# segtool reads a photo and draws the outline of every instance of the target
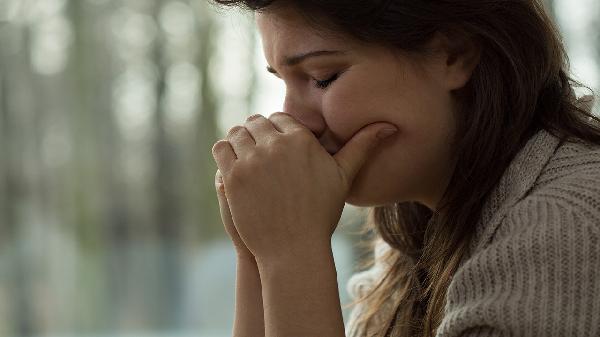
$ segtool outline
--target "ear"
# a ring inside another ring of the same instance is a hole
[[[454,34],[436,32],[430,43],[434,49],[439,51],[441,58],[437,58],[440,69],[441,82],[448,91],[456,90],[465,86],[471,77],[473,71],[479,63],[481,54],[481,46],[464,33],[452,33]]]

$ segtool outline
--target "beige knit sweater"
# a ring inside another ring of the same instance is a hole
[[[512,162],[486,202],[467,256],[463,259],[448,288],[444,317],[437,331],[437,337],[471,336],[600,336],[600,147],[574,142],[562,142],[543,129],[529,140]],[[352,299],[370,287],[387,267],[382,265],[376,265],[369,270],[354,275],[346,285]],[[345,334],[350,337],[359,336],[353,324],[364,308],[358,305],[352,310]],[[391,247],[379,239],[374,254],[379,255]]]

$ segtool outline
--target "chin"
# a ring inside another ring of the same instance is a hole
[[[409,186],[403,185],[399,185],[392,180],[382,179],[375,174],[370,174],[366,171],[361,170],[354,181],[346,197],[345,202],[353,206],[362,207],[375,207],[388,205],[401,202],[413,201],[412,194],[408,191]]]
[[[350,205],[358,207],[372,207],[372,205],[367,202],[366,201],[366,200],[355,199],[350,197],[348,197],[345,202]]]
[[[389,202],[385,200],[386,198],[375,190],[358,190],[356,184],[351,188],[350,192],[346,198],[345,202],[353,206],[360,207],[373,207],[382,206],[390,203],[395,201]]]
[[[345,202],[351,205],[359,207],[372,207],[384,205],[392,202],[390,196],[389,184],[382,183],[381,173],[376,171],[373,162],[369,162],[359,170],[351,186],[347,196]]]

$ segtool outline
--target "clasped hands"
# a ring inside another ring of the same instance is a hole
[[[243,126],[236,126],[230,129],[225,139],[217,141],[211,149],[218,168],[215,179],[222,220],[239,256],[253,257],[259,262],[284,256],[297,255],[307,251],[318,251],[324,247],[329,247],[331,238],[339,220],[354,178],[367,159],[370,152],[380,140],[377,136],[379,131],[395,127],[388,123],[375,123],[364,126],[333,156],[328,153],[311,131],[289,114],[277,111],[268,118],[261,115],[254,115],[248,118]]]

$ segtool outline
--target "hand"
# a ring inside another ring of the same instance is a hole
[[[219,204],[221,217],[226,231],[230,237],[232,241],[237,254],[238,258],[246,258],[254,260],[254,256],[252,254],[248,249],[240,237],[234,225],[233,221],[227,200],[225,196],[225,186],[224,186],[221,172],[217,170],[215,178],[215,186],[217,194]]]
[[[355,134],[338,153],[332,156],[323,148],[312,132],[287,113],[275,113],[268,119],[260,115],[251,116],[244,125],[231,128],[225,140],[218,141],[213,147],[213,155],[223,177],[226,197],[234,224],[241,239],[256,259],[267,259],[285,254],[293,254],[320,249],[329,244],[342,212],[344,204],[354,178],[378,141],[376,134],[384,128],[396,128],[392,125],[383,123],[368,125]]]

